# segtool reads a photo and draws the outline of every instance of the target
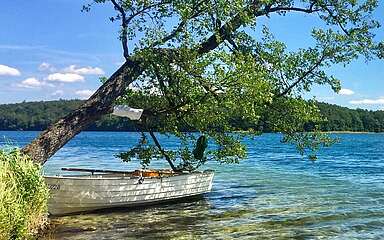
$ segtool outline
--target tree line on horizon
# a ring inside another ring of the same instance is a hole
[[[69,113],[81,105],[85,101],[81,100],[59,100],[55,101],[26,102],[0,105],[0,130],[13,130],[40,131],[45,129],[53,122]],[[342,131],[365,132],[384,132],[384,111],[373,111],[362,109],[351,109],[332,104],[318,102],[317,105],[321,113],[327,120],[320,125],[320,131]],[[102,119],[92,124],[87,130],[90,131],[137,131],[136,123],[126,118],[122,118],[110,115],[102,117]],[[249,124],[235,119],[232,123],[245,130],[248,128]],[[258,128],[264,132],[271,132],[266,122]],[[305,130],[311,130],[311,125],[309,122]],[[193,129],[186,129],[186,131],[193,131]]]

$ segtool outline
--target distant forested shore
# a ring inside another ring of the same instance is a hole
[[[0,105],[0,130],[23,130],[40,131],[44,129],[57,119],[64,116],[82,104],[83,100],[58,100],[56,101],[26,102],[10,104],[4,104]],[[372,111],[360,109],[351,109],[336,105],[317,102],[322,115],[326,117],[328,121],[323,123],[320,127],[320,131],[336,131],[359,132],[384,132],[384,111]],[[90,126],[87,130],[90,131],[138,131],[137,127],[135,123],[125,118],[121,118],[109,115],[104,117]],[[246,127],[247,123],[236,122],[241,129],[243,123]],[[264,126],[263,131],[268,133],[268,127]]]

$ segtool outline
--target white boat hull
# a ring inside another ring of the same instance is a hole
[[[50,198],[48,202],[48,209],[50,214],[55,215],[60,215],[118,207],[131,207],[182,198],[201,195],[210,191],[212,187],[212,182],[214,174],[213,171],[199,172],[162,177],[158,177],[144,178],[112,174],[65,177],[54,177],[46,176],[45,180],[50,190]]]

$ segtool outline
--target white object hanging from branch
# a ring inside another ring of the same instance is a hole
[[[138,109],[132,108],[126,105],[119,105],[115,106],[112,114],[118,116],[123,117],[127,117],[131,120],[138,120],[141,118],[143,111],[143,109]]]

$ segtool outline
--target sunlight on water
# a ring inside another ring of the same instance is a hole
[[[343,134],[338,136],[342,138],[342,142],[320,152],[319,160],[313,163],[299,156],[292,146],[284,145],[279,142],[280,134],[266,134],[248,142],[249,157],[238,165],[225,166],[211,163],[209,167],[216,170],[213,189],[211,193],[200,199],[193,201],[154,206],[140,209],[125,209],[57,218],[52,219],[58,225],[48,239],[221,239],[379,239],[384,237],[384,134]],[[85,132],[75,138],[48,162],[45,167],[45,174],[61,174],[60,167],[82,167],[116,169],[132,169],[139,166],[135,164],[125,164],[112,156],[134,144],[137,138],[136,133],[113,133]],[[35,136],[37,132],[0,132],[0,136],[4,136],[19,145],[24,145]],[[169,146],[177,144],[175,140],[164,137],[160,140]]]

